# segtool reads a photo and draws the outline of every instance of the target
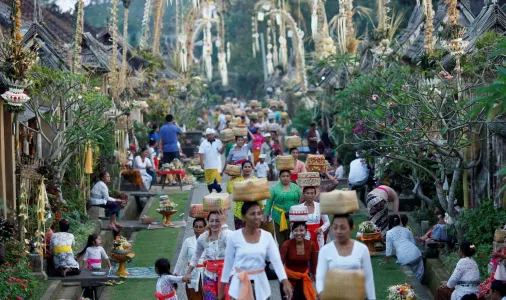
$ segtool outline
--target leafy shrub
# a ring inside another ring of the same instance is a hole
[[[422,221],[429,221],[429,226],[434,225],[437,221],[437,216],[435,212],[436,207],[434,204],[427,207],[422,208],[416,207],[412,213],[411,212],[411,216],[418,224]]]
[[[464,238],[468,241],[476,244],[477,245],[491,245],[493,241],[493,236],[495,231],[506,219],[506,208],[495,208],[492,200],[486,200],[482,200],[480,205],[472,209],[467,209],[458,215],[458,221],[464,230]]]
[[[0,299],[25,299],[23,300],[39,298],[36,295],[40,294],[40,287],[38,282],[31,272],[31,268],[29,265],[26,246],[22,243],[11,238],[6,244],[6,263],[0,267]]]

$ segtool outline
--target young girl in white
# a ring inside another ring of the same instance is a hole
[[[178,282],[179,283],[183,283],[183,276],[174,276],[170,271],[170,262],[165,258],[159,258],[155,263],[155,269],[156,273],[160,276],[157,282],[156,286],[156,290],[155,297],[159,300],[178,300],[176,292]]]
[[[79,257],[83,257],[82,265],[85,269],[87,264],[88,269],[101,269],[101,259],[104,258],[107,262],[108,266],[111,267],[111,263],[104,249],[101,245],[101,236],[97,234],[93,234],[88,237],[87,244],[83,250],[77,255],[79,259]]]

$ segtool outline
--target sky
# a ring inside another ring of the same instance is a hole
[[[63,12],[71,11],[72,12],[75,6],[75,4],[77,0],[56,0],[56,4],[63,10]],[[84,1],[85,5],[88,5],[91,0],[86,0]]]

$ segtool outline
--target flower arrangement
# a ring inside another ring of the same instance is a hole
[[[117,236],[115,240],[114,241],[114,247],[113,251],[115,252],[119,252],[123,251],[123,252],[127,251],[127,252],[131,251],[132,247],[131,245],[125,237],[121,236]]]
[[[359,225],[359,229],[358,231],[363,234],[366,234],[378,232],[378,229],[375,224],[370,221],[364,221]]]
[[[177,205],[170,200],[171,199],[167,199],[165,200],[161,200],[158,208],[157,211],[173,211]]]
[[[395,285],[388,288],[388,300],[415,300],[416,296],[412,287],[408,284],[402,284],[398,285]]]

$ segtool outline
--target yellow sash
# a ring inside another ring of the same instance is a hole
[[[288,230],[288,226],[285,213],[282,209],[276,206],[273,206],[273,209],[277,210],[280,214],[280,232],[287,230]]]
[[[53,248],[53,254],[58,254],[63,253],[72,252],[72,250],[71,246],[66,245],[64,246],[57,246]]]

